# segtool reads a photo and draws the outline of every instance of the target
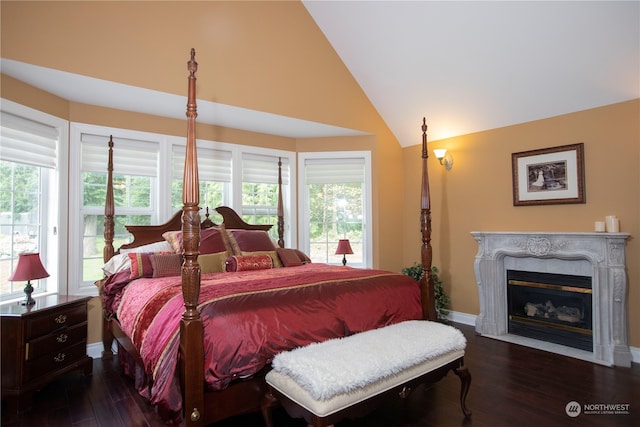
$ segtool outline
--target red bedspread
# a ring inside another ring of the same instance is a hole
[[[422,318],[419,285],[413,279],[400,274],[377,270],[367,270],[321,264],[308,264],[303,266],[254,271],[202,275],[199,308],[204,326],[205,381],[210,390],[223,389],[234,379],[255,374],[269,363],[275,354],[293,348],[403,321]],[[150,389],[140,391],[149,397],[152,403],[159,405],[159,412],[179,414],[182,409],[177,371],[180,320],[184,309],[179,276],[150,279],[138,279],[122,287],[122,295],[111,299],[119,303],[116,314],[122,329],[132,340],[143,360],[146,374],[152,377]]]

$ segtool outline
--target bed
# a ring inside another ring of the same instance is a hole
[[[427,169],[426,120],[422,122],[421,261],[425,273],[420,283],[399,273],[312,263],[300,250],[284,247],[283,231],[282,190],[278,204],[277,243],[264,235],[271,226],[248,224],[230,207],[216,207],[223,219],[222,224],[214,224],[206,213],[204,221],[200,216],[195,128],[197,65],[193,48],[188,63],[187,141],[183,182],[183,208],[170,221],[160,225],[127,227],[134,240],[116,251],[114,247],[113,142],[109,141],[108,185],[105,208],[104,261],[111,269],[99,285],[105,316],[103,332],[104,358],[113,357],[112,346],[114,338],[118,344],[118,357],[126,373],[134,377],[136,389],[152,403],[167,423],[201,426],[244,413],[262,411],[267,425],[271,425],[268,408],[276,404],[264,380],[274,354],[308,344],[414,319],[437,320],[431,265],[432,260],[429,185]],[[128,269],[122,266],[127,257]]]

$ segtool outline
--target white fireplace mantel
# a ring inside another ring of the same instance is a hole
[[[480,313],[476,321],[476,331],[480,334],[591,361],[610,366],[630,366],[632,358],[628,342],[627,278],[625,254],[626,242],[630,235],[625,233],[504,232],[485,232],[473,231],[472,235],[478,243],[478,252],[475,259],[474,267],[480,298]],[[593,353],[528,338],[513,336],[508,333],[507,285],[506,274],[507,269],[564,274],[583,275],[592,277],[593,331]]]

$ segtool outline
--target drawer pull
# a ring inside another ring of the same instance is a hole
[[[54,319],[55,323],[60,324],[64,324],[67,320],[67,316],[63,314],[61,314]]]
[[[59,353],[55,356],[54,357],[54,361],[58,363],[63,362],[66,356],[66,354],[64,353]]]
[[[63,333],[64,334],[60,334],[56,339],[57,342],[62,343],[66,342],[68,339],[68,335]]]

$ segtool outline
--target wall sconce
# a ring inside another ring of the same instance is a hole
[[[453,165],[453,158],[451,154],[445,149],[434,149],[434,152],[436,157],[441,165],[444,165],[446,170],[450,171]]]

